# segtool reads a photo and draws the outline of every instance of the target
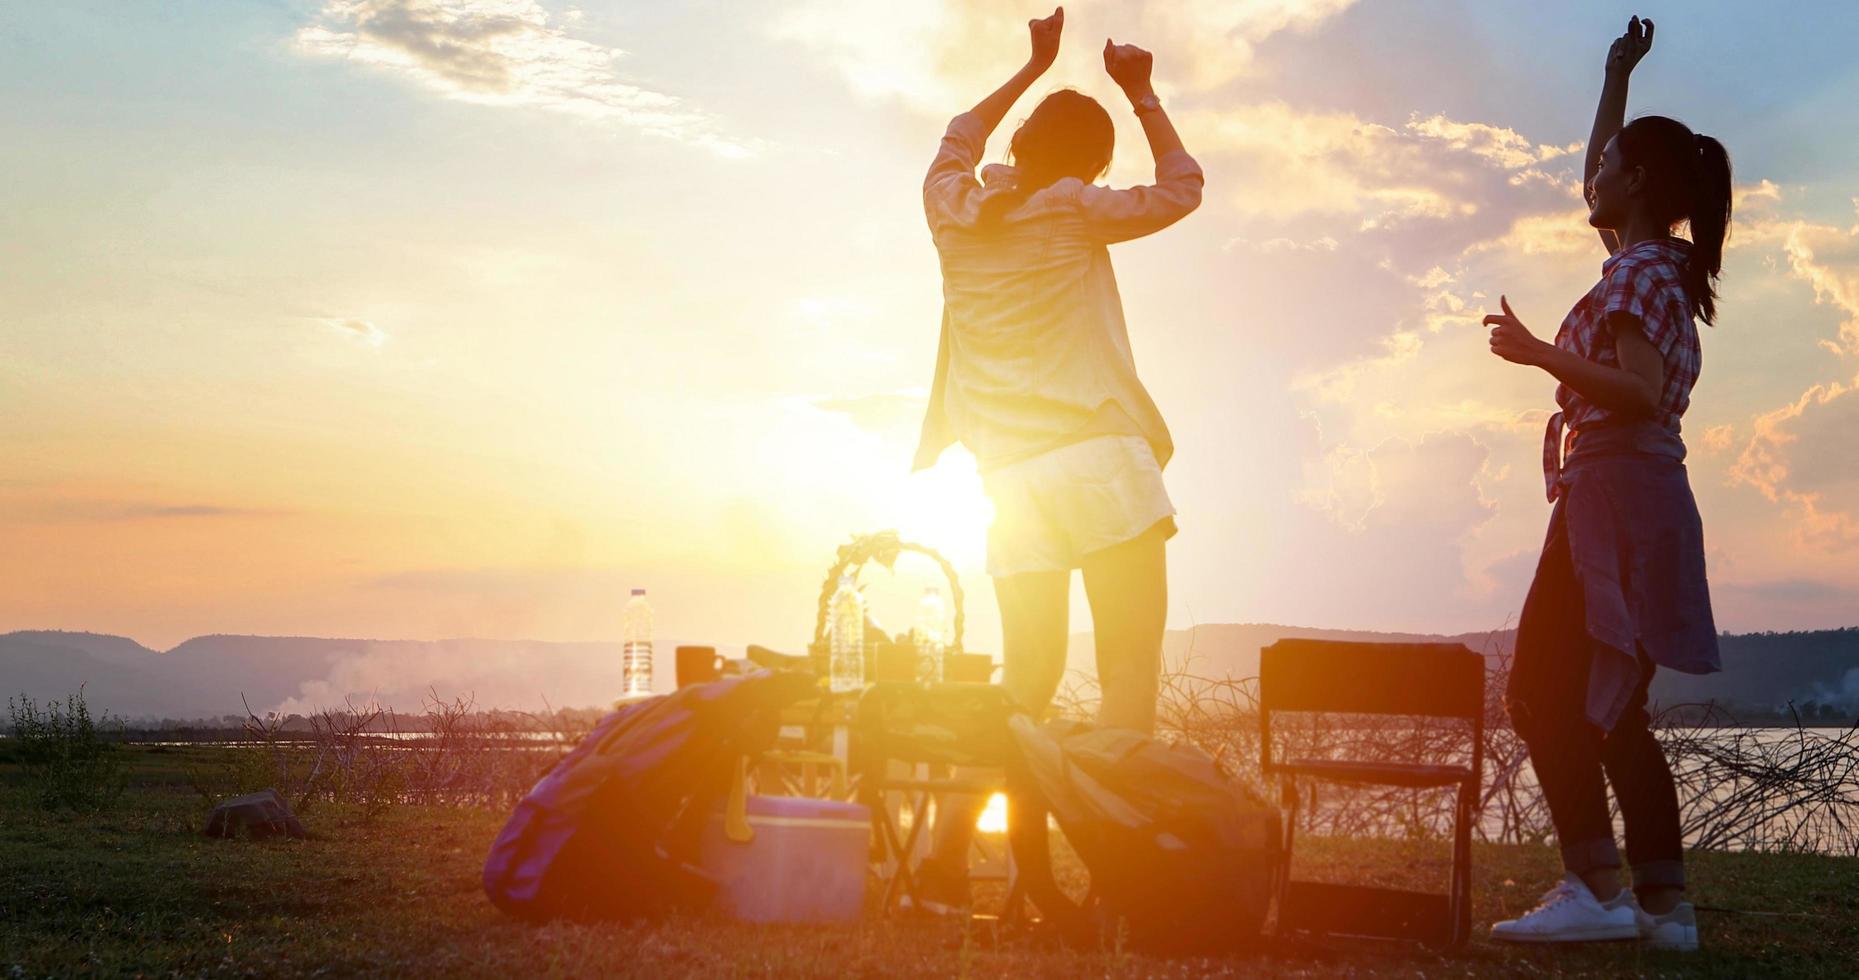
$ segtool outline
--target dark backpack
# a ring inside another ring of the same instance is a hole
[[[1166,955],[1215,954],[1259,940],[1283,846],[1278,810],[1221,772],[1210,756],[1193,746],[1170,743],[1129,731],[1067,720],[1038,725],[1022,714],[1008,722],[1018,753],[1015,781],[1020,797],[1048,809],[1090,872],[1092,897],[1102,918],[1123,923],[1132,948]]]
[[[606,716],[580,744],[551,768],[519,803],[491,847],[483,872],[483,885],[492,902],[509,914],[528,919],[633,917],[707,905],[715,886],[691,865],[690,832],[727,796],[740,759],[773,743],[778,710],[818,691],[811,674],[761,672],[688,687],[630,705]]]

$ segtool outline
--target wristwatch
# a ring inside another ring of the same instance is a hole
[[[1149,112],[1160,111],[1162,107],[1158,97],[1155,93],[1150,92],[1132,102],[1135,113],[1139,116]]]

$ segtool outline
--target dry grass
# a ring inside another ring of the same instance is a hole
[[[0,760],[0,976],[467,976],[776,977],[1169,977],[1246,975],[1415,977],[1524,976],[1852,976],[1859,972],[1859,861],[1801,855],[1693,854],[1696,899],[1703,905],[1762,914],[1703,913],[1705,953],[1690,959],[1619,944],[1571,950],[1507,949],[1479,940],[1452,954],[1401,946],[1279,947],[1221,959],[1159,960],[1115,948],[1066,951],[1025,932],[997,935],[985,928],[875,918],[850,927],[757,927],[704,918],[679,918],[653,923],[522,925],[499,914],[482,894],[479,875],[485,850],[505,818],[499,808],[400,804],[370,819],[356,804],[324,803],[309,821],[312,838],[304,841],[216,841],[198,835],[205,807],[188,786],[187,770],[231,749],[129,747],[131,784],[120,806],[104,814],[50,814],[19,803],[18,772]],[[1447,854],[1437,842],[1309,839],[1300,841],[1297,875],[1425,888],[1443,886]],[[1552,849],[1482,844],[1475,850],[1475,918],[1480,926],[1526,907],[1558,873]]]

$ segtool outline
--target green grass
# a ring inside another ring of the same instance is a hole
[[[1694,898],[1701,904],[1770,914],[1700,913],[1706,951],[1692,956],[1650,953],[1628,943],[1554,950],[1501,948],[1481,939],[1449,955],[1396,945],[1340,944],[1321,950],[1283,948],[1220,960],[1165,961],[1109,950],[1067,951],[1019,934],[998,939],[985,929],[911,921],[871,921],[847,928],[756,927],[691,917],[647,925],[621,924],[526,926],[504,918],[485,900],[478,878],[484,851],[504,820],[502,813],[432,808],[400,808],[370,826],[335,808],[304,814],[314,838],[306,841],[217,841],[198,836],[206,805],[188,784],[187,772],[218,749],[130,748],[130,788],[114,811],[94,816],[51,815],[37,809],[0,763],[0,975],[300,976],[357,974],[505,976],[923,976],[1140,977],[1268,973],[1281,976],[1859,976],[1859,860],[1795,855],[1700,854],[1693,857]],[[1300,841],[1298,875],[1431,888],[1443,882],[1445,849],[1437,843]],[[1548,848],[1481,847],[1475,855],[1478,933],[1493,920],[1527,907],[1559,872]]]

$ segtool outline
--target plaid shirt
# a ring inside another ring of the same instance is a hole
[[[1676,434],[1701,368],[1701,347],[1683,277],[1691,243],[1671,237],[1641,242],[1615,253],[1602,263],[1602,279],[1569,311],[1556,336],[1554,345],[1585,359],[1611,367],[1620,367],[1608,315],[1614,311],[1630,313],[1639,319],[1642,332],[1664,359],[1664,385],[1653,421]],[[1616,414],[1595,404],[1564,383],[1555,392],[1560,411],[1550,418],[1544,438],[1544,471],[1548,499],[1553,502],[1561,495],[1561,460],[1580,431],[1613,423]]]

